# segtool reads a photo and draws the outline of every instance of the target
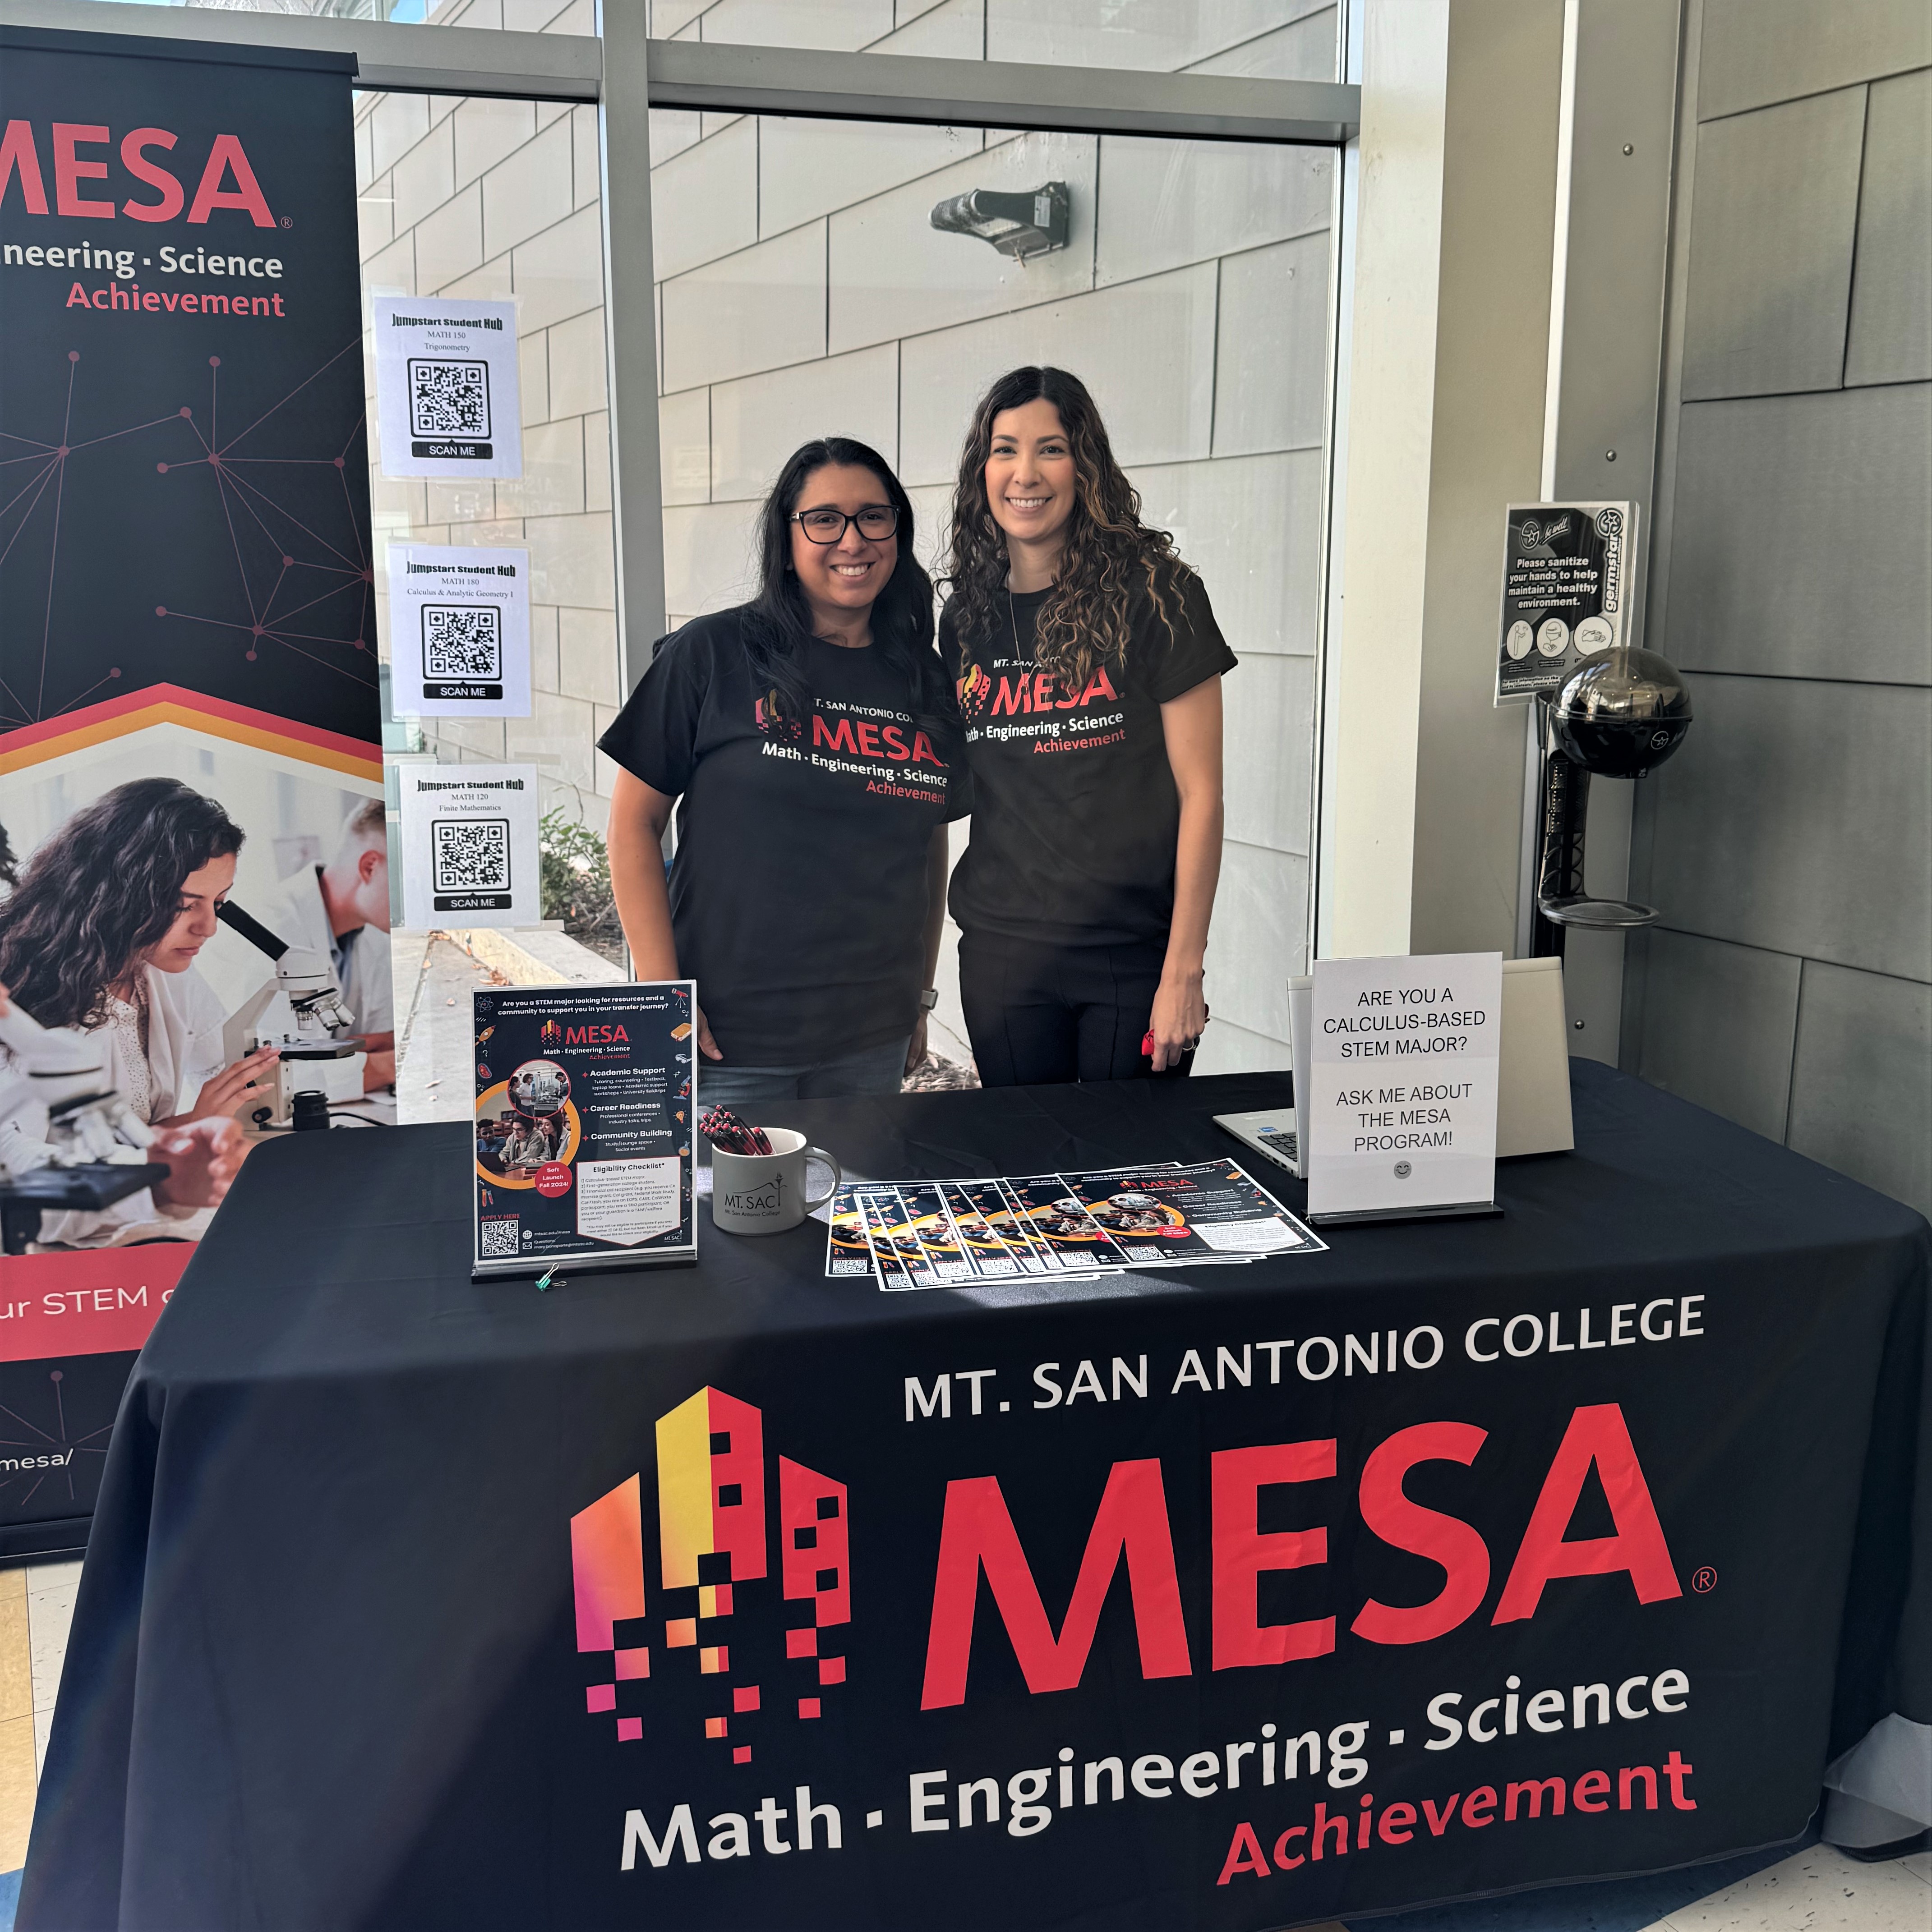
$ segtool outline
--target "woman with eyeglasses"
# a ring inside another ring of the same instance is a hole
[[[806,444],[783,466],[758,519],[759,590],[750,604],[693,620],[666,641],[600,746],[620,767],[613,791],[608,838],[618,910],[639,979],[696,978],[700,1102],[741,1111],[790,1099],[898,1091],[903,1075],[922,1058],[943,920],[949,821],[969,809],[958,714],[934,643],[932,583],[914,555],[912,505],[884,458],[862,442],[836,436]],[[660,844],[674,805],[679,800],[678,847],[667,884]]]
[[[1023,368],[998,380],[975,410],[960,465],[951,530],[951,595],[940,620],[941,651],[957,674],[975,800],[970,844],[951,885],[964,1012],[981,1082],[988,1087],[1186,1073],[1207,1018],[1203,969],[1223,834],[1221,676],[1235,665],[1199,578],[1175,553],[1169,534],[1142,524],[1140,497],[1118,466],[1094,400],[1077,377],[1054,368]]]

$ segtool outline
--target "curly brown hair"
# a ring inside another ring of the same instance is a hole
[[[1141,498],[1116,461],[1101,414],[1084,384],[1070,372],[1047,365],[1014,369],[993,382],[975,410],[963,450],[954,502],[948,577],[952,587],[951,609],[963,652],[967,640],[988,635],[1009,567],[1005,536],[992,514],[984,480],[996,418],[1002,412],[1044,399],[1057,410],[1074,459],[1076,489],[1058,576],[1035,620],[1035,662],[1071,692],[1084,689],[1097,664],[1125,656],[1131,634],[1130,610],[1135,596],[1144,592],[1172,638],[1182,584],[1194,573],[1175,552],[1170,533],[1141,522]]]
[[[164,938],[179,912],[182,888],[188,878],[215,859],[239,852],[245,836],[218,802],[172,778],[155,776],[129,781],[74,813],[35,850],[11,896],[0,903],[0,976],[14,1000],[44,1026],[91,1028],[106,1021],[111,993],[137,964],[143,950]]]

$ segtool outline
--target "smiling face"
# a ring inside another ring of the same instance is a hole
[[[236,869],[236,856],[232,854],[215,857],[188,877],[181,887],[177,914],[167,934],[141,954],[143,962],[163,972],[177,974],[186,970],[217,929],[216,908],[232,890]]]
[[[1060,414],[1053,404],[1041,398],[995,416],[984,474],[989,509],[1010,543],[1057,550],[1076,502],[1075,469],[1071,446]]]
[[[899,559],[898,536],[874,539],[863,537],[856,524],[849,523],[837,543],[825,545],[813,543],[795,519],[790,526],[792,568],[819,628],[849,631],[854,614],[869,609],[891,579]],[[881,479],[867,468],[828,464],[808,474],[793,507],[795,517],[816,510],[834,510],[852,518],[867,508],[891,507],[891,500]]]

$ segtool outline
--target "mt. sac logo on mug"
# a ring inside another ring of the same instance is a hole
[[[729,1743],[735,1766],[753,1761],[751,1735],[792,1704],[798,1721],[820,1718],[822,1690],[845,1682],[846,1658],[822,1653],[822,1633],[851,1621],[846,1486],[779,1455],[777,1470],[782,1600],[808,1609],[806,1620],[784,1625],[784,1682],[774,1686],[748,1680],[755,1672],[731,1664],[734,1631],[757,1642],[773,1608],[765,1591],[741,1603],[740,1588],[768,1580],[766,1480],[762,1409],[707,1386],[656,1422],[661,1615],[647,1616],[641,1474],[633,1474],[570,1520],[577,1650],[584,1655],[602,1654],[608,1676],[585,1687],[586,1712],[614,1715],[619,1742],[641,1740],[651,1694],[632,1688],[652,1678],[654,1640],[660,1683],[668,1671],[714,1681],[712,1710],[702,1719],[705,1738]]]
[[[783,1208],[783,1175],[775,1174],[768,1180],[755,1186],[733,1190],[720,1197],[720,1204],[727,1214],[743,1216],[777,1216]]]

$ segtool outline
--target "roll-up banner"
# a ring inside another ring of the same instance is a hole
[[[228,897],[283,943],[321,952],[372,1052],[390,1041],[388,887],[366,458],[350,57],[0,27],[0,979],[10,990],[0,1039],[0,1557],[80,1544],[125,1375],[209,1218],[209,1181],[192,1151],[160,1162],[141,1129],[170,1135],[250,1097],[222,1085],[239,1014],[275,982],[273,960],[214,916]],[[76,1182],[69,1162],[107,1154],[146,1173],[131,1191]]]

